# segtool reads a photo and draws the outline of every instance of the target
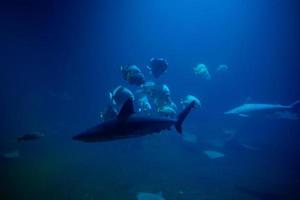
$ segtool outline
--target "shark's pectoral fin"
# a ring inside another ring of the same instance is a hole
[[[243,114],[239,114],[240,117],[244,117],[245,118],[249,117],[249,115]]]
[[[117,117],[118,120],[126,120],[130,115],[134,114],[133,98],[132,100],[132,98],[129,98],[123,105]]]

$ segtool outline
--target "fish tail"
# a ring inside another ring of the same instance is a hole
[[[175,127],[177,132],[181,134],[182,132],[182,126],[183,122],[189,113],[190,113],[191,109],[195,107],[195,101],[191,102],[188,106],[187,105],[184,109],[181,113],[180,112],[177,118],[177,121],[175,123]]]

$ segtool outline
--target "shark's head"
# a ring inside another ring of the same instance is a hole
[[[107,122],[101,124],[97,126],[87,130],[75,136],[71,139],[85,142],[107,141],[112,139],[112,134],[110,133],[115,132],[115,131],[110,122],[111,121],[107,121]]]
[[[94,142],[111,141],[113,138],[108,134],[101,134],[103,133],[95,134],[88,134],[82,133],[77,135],[72,138],[74,140],[85,142]]]
[[[91,142],[95,141],[96,137],[96,134],[93,134],[89,132],[84,132],[77,135],[75,135],[72,139],[74,140],[86,142]],[[98,135],[97,138],[99,137]]]

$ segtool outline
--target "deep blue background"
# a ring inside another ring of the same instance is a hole
[[[153,56],[167,58],[169,65],[168,72],[157,81],[161,83],[168,83],[174,100],[177,104],[184,95],[193,94],[201,98],[203,109],[194,114],[190,124],[197,124],[193,129],[198,130],[202,128],[200,119],[216,114],[243,103],[250,97],[251,101],[288,104],[300,98],[299,59],[300,48],[298,11],[299,7],[297,1],[262,0],[229,0],[225,1],[217,0],[204,1],[196,0],[158,0],[146,1],[130,0],[108,1],[32,1],[1,1],[0,14],[1,19],[0,48],[1,127],[0,140],[2,150],[8,149],[11,144],[11,139],[23,133],[39,130],[50,134],[59,133],[68,137],[77,132],[98,122],[100,112],[107,103],[107,93],[120,84],[127,85],[120,75],[119,66],[123,64],[137,64],[146,72],[145,66]],[[192,68],[199,63],[205,63],[212,74],[212,81],[203,81],[194,76]],[[272,133],[265,123],[245,128],[249,132],[254,132],[270,140]],[[297,132],[297,124],[284,124],[275,130],[280,132],[278,138],[274,137],[275,144],[280,146],[281,134],[287,132]],[[294,142],[299,138],[292,134],[284,143],[281,152],[298,152],[293,148],[299,144]],[[215,69],[220,64],[228,64],[229,71],[222,74],[216,74]],[[298,154],[291,154],[292,168],[300,165],[293,162],[299,158]],[[146,74],[147,79],[151,79],[151,75]]]

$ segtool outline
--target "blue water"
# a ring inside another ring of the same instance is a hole
[[[160,193],[166,200],[263,199],[300,199],[300,159],[299,120],[242,119],[227,119],[222,113],[246,102],[289,104],[300,99],[299,59],[300,45],[299,35],[298,2],[291,0],[254,0],[250,1],[234,0],[142,1],[133,0],[107,1],[32,1],[1,2],[0,65],[1,110],[0,125],[0,154],[17,152],[17,158],[0,158],[0,199],[46,199],[86,199],[123,200],[137,199],[138,192]],[[122,79],[120,68],[124,64],[135,64],[141,68],[147,80],[152,80],[160,84],[167,84],[171,91],[172,98],[180,110],[180,100],[189,93],[201,99],[202,107],[193,110],[184,123],[184,130],[198,138],[196,142],[186,141],[174,130],[139,138],[102,143],[87,144],[71,140],[72,136],[100,122],[99,114],[106,107],[108,93],[120,84],[134,91],[138,89]],[[169,65],[168,71],[156,80],[150,75],[145,67],[152,57],[166,58]],[[236,131],[235,142],[222,147],[218,146],[213,149],[206,143],[221,139],[226,131]],[[37,131],[46,134],[41,140],[19,143],[15,141],[18,136]],[[194,75],[193,68],[204,62],[211,74],[211,80],[204,80]],[[224,158],[210,159],[204,154],[204,150],[215,150],[224,154]],[[221,64],[227,64],[228,71],[217,73],[216,68]]]

